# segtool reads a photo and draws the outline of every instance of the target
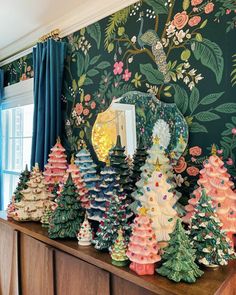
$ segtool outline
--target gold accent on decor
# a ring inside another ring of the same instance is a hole
[[[157,136],[155,136],[153,140],[153,143],[156,144],[160,144],[160,138]]]
[[[181,144],[185,144],[185,141],[181,133],[179,140],[180,145]]]
[[[214,156],[216,156],[217,153],[217,149],[215,144],[212,145],[211,154]]]
[[[57,138],[57,144],[60,144],[61,142],[59,135]]]
[[[75,161],[74,154],[72,154],[70,164],[73,165],[74,165]]]
[[[142,207],[138,210],[140,215],[146,216],[148,211],[148,209],[144,207]]]
[[[51,38],[53,39],[57,39],[55,40],[59,39],[60,30],[58,29],[56,29],[52,31],[47,34],[46,34],[39,38],[38,42],[44,42],[49,39]]]

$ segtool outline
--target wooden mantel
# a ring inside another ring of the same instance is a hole
[[[99,252],[91,246],[87,247],[78,246],[77,240],[53,240],[48,237],[47,230],[41,227],[41,224],[32,222],[20,223],[7,219],[5,212],[0,212],[0,289],[7,283],[2,281],[5,277],[2,272],[7,265],[2,264],[7,261],[4,257],[6,249],[12,245],[6,245],[7,241],[4,236],[4,229],[12,230],[17,235],[19,240],[17,244],[21,251],[23,246],[21,244],[22,237],[33,239],[45,246],[53,251],[57,251],[61,253],[69,254],[76,261],[86,262],[86,265],[90,265],[96,267],[96,269],[103,271],[108,274],[109,281],[107,286],[108,294],[124,295],[128,294],[133,295],[157,294],[164,295],[178,295],[182,294],[187,295],[236,295],[236,260],[230,262],[228,266],[220,267],[217,269],[204,269],[205,273],[195,284],[175,283],[167,279],[156,274],[152,276],[138,276],[127,267],[117,267],[112,265],[110,257],[107,253],[103,253]],[[22,277],[19,269],[25,263],[21,260],[23,255],[19,255],[19,249],[15,249],[20,257],[10,264],[19,262],[17,273],[20,280]],[[55,288],[50,294],[63,294]],[[93,294],[84,292],[73,293],[75,294]],[[20,290],[22,282],[16,284]],[[21,294],[19,290],[19,293],[8,293],[12,295]],[[95,294],[100,295],[106,294],[97,292]],[[56,255],[51,255],[57,260]],[[15,252],[11,248],[10,253]],[[71,282],[63,282],[69,285]],[[52,263],[53,268],[56,262]],[[8,257],[9,263],[11,258]],[[37,256],[39,254],[33,253]],[[49,270],[51,268],[47,266]],[[13,248],[17,246],[12,246]]]

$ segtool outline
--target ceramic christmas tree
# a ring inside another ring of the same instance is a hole
[[[15,210],[11,216],[14,220],[19,221],[40,221],[44,211],[44,206],[48,206],[51,202],[49,200],[51,196],[45,183],[41,172],[39,168],[38,164],[35,164],[29,180],[27,183],[28,188],[21,191],[22,197],[20,202],[15,203]]]
[[[176,223],[176,227],[173,233],[170,234],[170,239],[168,247],[164,248],[164,254],[162,255],[162,259],[164,262],[160,268],[156,270],[159,275],[165,276],[169,279],[178,282],[183,281],[189,283],[194,283],[199,276],[200,278],[203,273],[195,263],[195,251],[192,247],[188,237],[183,228],[179,218]]]
[[[129,234],[130,228],[128,224],[128,216],[126,213],[126,209],[121,202],[120,198],[116,195],[113,195],[107,203],[106,206],[106,211],[103,216],[102,220],[100,222],[99,227],[96,233],[96,237],[94,238],[93,242],[97,250],[106,251],[110,249],[116,239],[118,234],[118,229],[120,225],[124,229],[125,240],[127,240]]]
[[[127,245],[124,239],[123,232],[121,228],[119,228],[118,233],[117,239],[115,240],[110,253],[112,260],[112,264],[118,266],[124,266],[128,264],[128,257],[126,256],[127,246]]]
[[[147,156],[147,149],[145,145],[143,144],[142,135],[140,138],[139,144],[133,157],[133,163],[131,175],[132,183],[132,187],[135,188],[135,184],[140,180],[141,176],[141,168],[145,163]]]
[[[175,198],[173,194],[170,190],[171,187],[167,180],[167,176],[161,172],[155,170],[152,175],[149,179],[144,187],[144,194],[140,197],[140,201],[143,207],[147,208],[147,212],[149,217],[152,221],[152,226],[158,241],[159,242],[164,242],[169,240],[169,234],[173,232],[177,218],[177,213],[173,206],[175,202]]]
[[[189,204],[185,208],[187,212],[186,216],[183,219],[183,221],[189,223],[191,218],[194,214],[194,210],[201,196],[202,187],[206,190],[206,194],[212,198],[213,204],[216,208],[217,214],[219,218],[223,224],[223,229],[228,233],[228,237],[232,239],[232,234],[236,232],[236,194],[233,190],[233,182],[230,181],[230,176],[224,166],[224,162],[216,154],[216,149],[213,145],[212,154],[204,163],[204,167],[200,172],[200,177],[198,181],[198,187],[193,193],[193,197],[189,200]]]
[[[25,169],[20,175],[18,184],[16,189],[14,193],[14,201],[17,202],[21,201],[22,197],[22,193],[21,195],[22,190],[27,189],[27,182],[29,181],[30,175],[30,171],[28,170],[28,166],[26,165]]]
[[[156,137],[153,139],[153,143],[152,147],[148,151],[148,156],[144,165],[140,168],[142,172],[140,180],[136,184],[137,189],[132,195],[134,199],[136,199],[132,207],[136,211],[138,206],[142,206],[139,202],[144,193],[144,187],[147,183],[149,178],[151,177],[153,172],[157,170],[161,172],[167,176],[168,183],[170,184],[170,189],[173,193],[174,197],[173,202],[173,206],[175,205],[179,198],[182,195],[175,190],[176,184],[174,181],[174,176],[173,169],[163,147],[160,144],[160,139]]]
[[[53,148],[51,148],[51,152],[49,155],[48,163],[45,166],[44,177],[45,175],[45,181],[49,187],[49,188],[52,192],[55,183],[62,181],[67,168],[67,162],[66,157],[65,150],[61,143],[59,136],[57,140],[57,141]]]
[[[99,178],[96,173],[96,165],[93,161],[90,153],[86,147],[83,147],[76,155],[76,156],[75,164],[78,166],[85,184],[87,189],[88,189],[90,196],[90,191],[94,190],[99,180]]]
[[[71,162],[66,171],[66,173],[64,176],[63,181],[65,184],[67,180],[70,173],[72,173],[71,174],[73,181],[77,188],[78,196],[79,194],[79,199],[83,208],[89,208],[90,206],[90,204],[88,190],[82,177],[82,175],[80,171],[78,166],[75,163],[74,157],[72,154],[71,161]]]
[[[56,200],[58,196],[58,192],[60,189],[60,185],[58,182],[54,184],[51,194],[52,196],[51,200],[54,201]]]
[[[130,269],[134,271],[139,275],[153,275],[154,273],[155,263],[161,260],[159,253],[159,249],[156,241],[157,239],[152,229],[152,223],[150,219],[147,215],[146,209],[144,208],[139,209],[139,213],[135,219],[134,218],[134,223],[132,228],[132,232],[128,246],[127,255],[131,262]]]
[[[94,189],[90,191],[91,203],[91,207],[87,210],[88,214],[88,218],[91,220],[99,222],[101,221],[106,210],[106,204],[114,194],[118,194],[121,191],[118,183],[119,179],[114,169],[110,167],[106,167],[101,170],[100,175],[101,178],[98,184]]]
[[[215,209],[212,204],[212,201],[210,197],[209,198],[203,188],[201,192],[201,197],[195,209],[195,213],[191,219],[190,232],[190,236],[193,242],[193,246],[196,250],[196,256],[198,262],[207,266],[212,267],[220,265],[226,265],[229,259],[235,259],[236,257],[233,250],[229,244],[229,240],[226,236],[225,232],[221,229],[221,225],[220,221],[217,216]]]
[[[121,144],[121,140],[120,135],[118,135],[116,144],[112,149],[110,152],[110,164],[116,171],[120,178],[119,182],[125,193],[128,195],[132,192],[132,185],[131,187],[132,181],[130,175],[129,166],[126,160],[125,149]]]
[[[89,222],[87,218],[87,214],[85,214],[85,218],[80,228],[78,235],[77,234],[78,244],[81,246],[87,246],[91,245],[92,237],[92,230]]]
[[[78,229],[79,229],[83,220],[84,215],[84,211],[78,198],[77,188],[73,182],[71,174],[69,174],[67,181],[58,199],[57,206],[55,210],[50,221],[49,230],[49,237],[53,239],[60,238],[73,238],[77,236]]]
[[[42,227],[49,227],[50,220],[52,215],[53,211],[51,207],[51,205],[47,205],[49,206],[45,206],[43,214],[40,221],[42,223]]]

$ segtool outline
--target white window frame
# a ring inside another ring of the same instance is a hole
[[[1,110],[5,110],[7,109],[19,107],[32,104],[34,103],[33,94],[33,83],[34,79],[32,77],[31,79],[25,80],[6,87],[4,89],[4,97],[2,100],[1,106]],[[1,190],[0,194],[2,199],[3,197],[4,199],[3,192],[3,174],[20,175],[20,173],[12,171],[4,170],[0,167],[1,174],[0,176],[0,180],[1,184],[0,185]],[[3,207],[4,201],[5,200],[1,199],[1,204]],[[0,163],[1,166],[3,164],[1,163]]]

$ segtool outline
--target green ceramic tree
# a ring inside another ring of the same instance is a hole
[[[42,227],[49,227],[50,222],[53,212],[50,206],[47,206],[44,210],[44,212],[42,217],[40,221],[42,223]]]
[[[203,273],[194,262],[196,257],[195,255],[195,251],[192,247],[188,237],[183,228],[179,218],[176,223],[176,227],[173,233],[170,234],[170,238],[169,245],[164,249],[164,253],[162,259],[164,262],[160,268],[155,270],[161,275],[167,277],[171,280],[178,282],[183,281],[189,283],[194,283],[198,277],[200,277]]]
[[[26,165],[25,169],[20,175],[18,184],[16,189],[14,193],[14,201],[16,202],[20,202],[22,198],[22,193],[21,195],[22,190],[27,189],[28,187],[27,183],[30,177],[30,171],[28,170],[28,166]]]
[[[136,187],[136,185],[135,187],[136,182],[140,180],[142,171],[141,168],[144,165],[148,154],[147,153],[147,149],[143,142],[142,135],[140,138],[139,144],[133,157],[133,163],[131,175],[132,185],[133,189]]]
[[[49,228],[49,237],[53,239],[60,238],[75,238],[83,220],[84,216],[84,211],[78,198],[77,188],[73,182],[71,174],[69,174],[67,181],[61,193],[57,203],[58,205],[53,213],[50,223]]]
[[[121,140],[120,135],[118,135],[116,144],[111,150],[109,154],[110,156],[110,164],[116,171],[120,178],[119,182],[125,193],[129,195],[132,191],[132,187],[131,185],[132,181],[130,177],[129,165],[128,164],[126,160],[125,149],[121,144]]]
[[[221,228],[221,223],[217,216],[210,197],[207,196],[206,191],[202,188],[201,196],[196,208],[195,213],[191,219],[190,230],[190,236],[193,242],[193,246],[196,250],[196,256],[198,262],[211,267],[219,265],[224,265],[228,264],[228,260],[236,258],[235,254],[224,231]]]
[[[111,252],[112,264],[118,266],[123,266],[127,265],[128,261],[128,257],[126,256],[127,246],[126,241],[125,243],[123,232],[121,228],[118,231],[118,236],[113,245],[111,249]]]

